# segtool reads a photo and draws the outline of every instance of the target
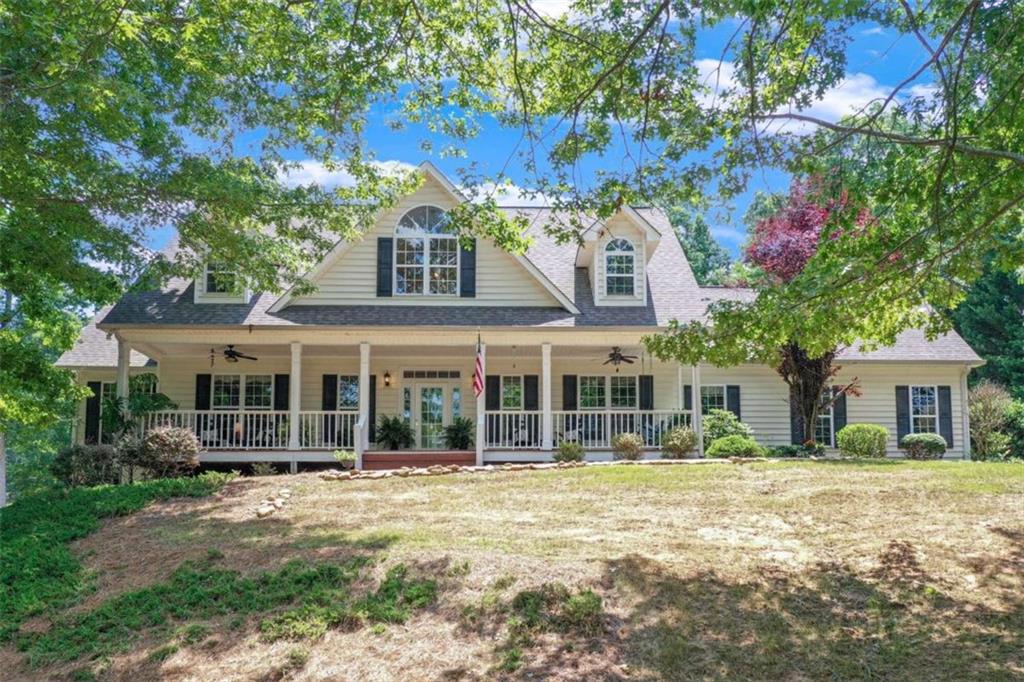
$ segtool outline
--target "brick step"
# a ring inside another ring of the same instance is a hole
[[[363,468],[369,470],[395,469],[405,467],[419,467],[456,464],[461,465],[475,465],[476,456],[474,451],[447,451],[425,450],[423,451],[368,451],[363,454]]]

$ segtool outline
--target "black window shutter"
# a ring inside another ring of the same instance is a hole
[[[489,411],[496,411],[501,409],[500,382],[500,375],[487,375],[485,378],[485,409]]]
[[[683,390],[683,410],[693,410],[693,389],[692,385],[684,385]]]
[[[845,393],[837,395],[833,404],[833,422],[832,445],[835,446],[836,442],[836,434],[847,425],[847,397]]]
[[[803,419],[798,407],[798,402],[796,398],[795,391],[791,388],[789,401],[790,411],[791,439],[791,444],[796,445],[803,445]]]
[[[727,385],[726,390],[726,406],[728,410],[734,413],[737,419],[741,419],[741,414],[740,385]]]
[[[371,374],[369,378],[368,432],[368,440],[375,443],[376,400],[376,394],[377,376]]]
[[[653,375],[639,375],[638,400],[638,407],[642,410],[654,410],[654,394]]]
[[[938,386],[937,390],[939,433],[946,441],[947,447],[952,448],[954,444],[953,439],[951,392],[951,386]]]
[[[577,375],[562,375],[563,393],[562,398],[563,410],[577,410]]]
[[[88,382],[87,387],[92,391],[92,395],[86,399],[85,408],[85,427],[84,442],[87,444],[95,444],[99,442],[100,409],[100,405],[102,385],[101,382]]]
[[[336,374],[324,374],[322,377],[322,405],[321,409],[327,411],[334,411],[338,409],[338,379]]]
[[[197,374],[195,381],[195,410],[209,410],[211,403],[211,396],[212,374]]]
[[[377,241],[377,297],[388,297],[392,296],[393,288],[392,276],[393,272],[393,239],[389,237],[379,237]]]
[[[538,395],[539,383],[539,379],[537,375],[525,375],[523,379],[523,410],[534,411],[539,409],[539,400]]]
[[[902,443],[903,438],[910,433],[909,387],[904,385],[902,386],[897,385],[895,389],[897,432],[897,444]]]
[[[460,297],[475,297],[476,293],[476,239],[471,239],[473,249],[466,249],[462,244],[462,240],[460,240]]]
[[[280,411],[289,409],[290,374],[274,374],[274,404],[273,409]]]

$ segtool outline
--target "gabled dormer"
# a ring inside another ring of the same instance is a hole
[[[215,261],[208,260],[204,263],[203,274],[195,279],[193,290],[194,294],[194,304],[205,304],[209,303],[220,304],[246,303],[249,299],[250,291],[235,292],[237,272],[221,265]]]
[[[598,306],[642,306],[646,304],[647,294],[647,266],[661,238],[660,232],[637,212],[627,206],[608,220],[595,222],[583,235],[584,242],[578,252],[576,266],[587,268],[594,297],[594,304]]]

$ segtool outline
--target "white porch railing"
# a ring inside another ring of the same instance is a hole
[[[143,416],[141,424],[143,432],[159,426],[173,426],[188,429],[194,432],[204,449],[244,449],[249,450],[272,449],[286,449],[288,445],[290,419],[288,411],[267,411],[174,410],[154,412]]]
[[[485,448],[508,450],[541,449],[542,440],[542,413],[538,411],[485,411],[484,440]]]
[[[304,449],[356,449],[356,422],[359,414],[354,412],[320,411],[301,411],[299,417],[300,430],[299,437],[300,447]]]
[[[640,435],[646,448],[660,448],[665,434],[677,426],[689,426],[691,422],[691,415],[689,410],[577,410],[575,411],[553,411],[553,440],[556,447],[562,441],[578,442],[586,448],[610,448],[612,438],[619,433],[635,433]]]

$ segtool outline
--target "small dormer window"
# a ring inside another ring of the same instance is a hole
[[[395,231],[395,293],[399,295],[432,295],[453,296],[459,293],[458,270],[459,247],[457,237],[448,233],[448,216],[443,210],[435,206],[424,205],[415,207],[401,217]]]
[[[609,241],[605,248],[605,259],[606,295],[611,296],[634,296],[635,290],[636,253],[633,244],[628,239],[619,238]]]
[[[232,293],[235,283],[235,273],[222,263],[216,262],[206,263],[205,276],[206,293],[210,294],[219,293],[227,294]]]

